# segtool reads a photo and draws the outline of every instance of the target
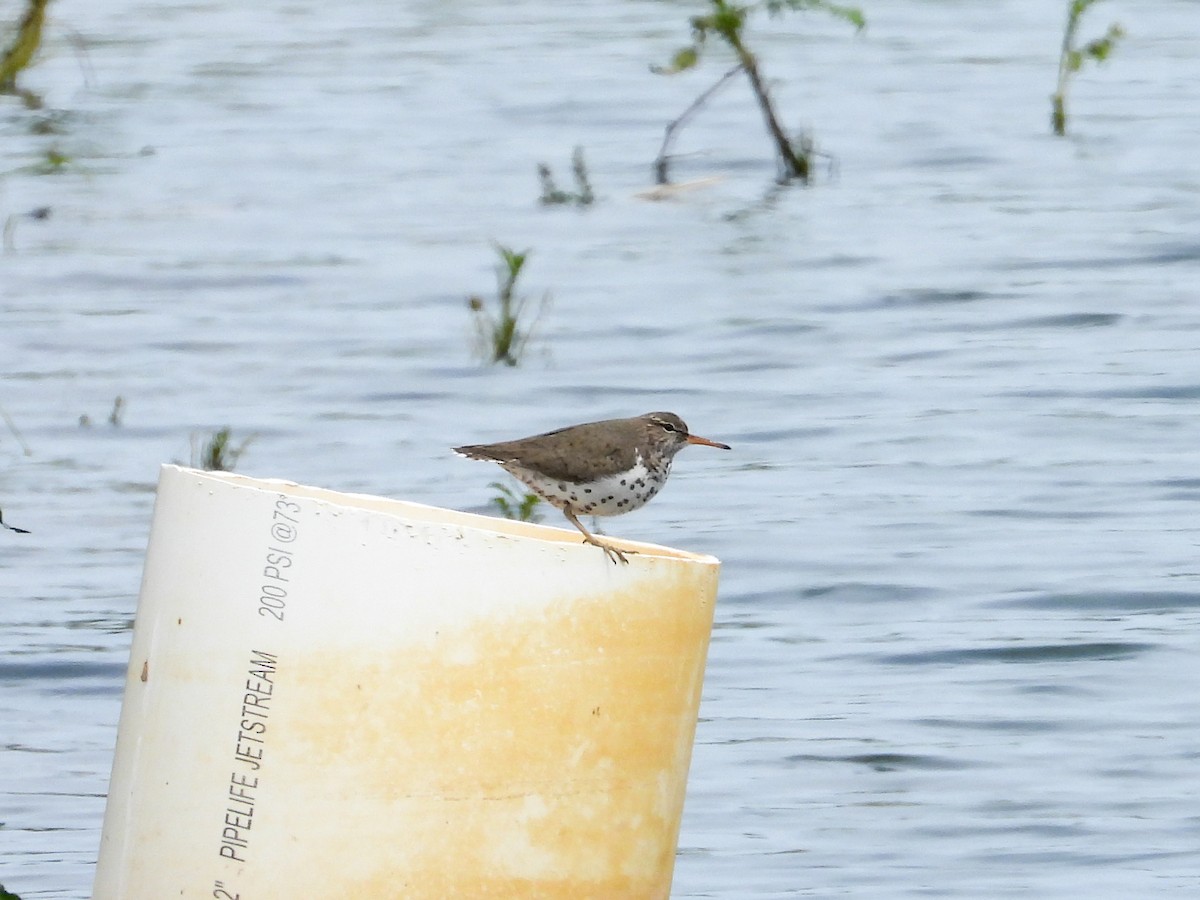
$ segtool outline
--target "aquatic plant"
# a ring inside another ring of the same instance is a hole
[[[122,396],[118,395],[114,400],[112,408],[108,416],[108,421],[111,426],[118,427],[122,424],[122,420],[126,403]],[[91,417],[86,413],[80,415],[79,420],[80,427],[87,428],[93,424]]]
[[[238,461],[253,439],[253,435],[242,441],[237,447],[233,446],[231,427],[226,426],[208,435],[207,440],[197,453],[198,434],[193,434],[191,438],[191,464],[193,468],[201,468],[207,471],[233,471]]]
[[[124,412],[125,402],[122,396],[118,395],[114,400],[112,409],[108,418],[109,424],[115,427],[119,427],[122,423],[122,419]]]
[[[74,159],[56,147],[52,147],[45,150],[41,160],[22,170],[37,175],[53,175],[63,173],[74,163]]]
[[[503,363],[509,366],[517,365],[531,335],[533,326],[549,301],[549,294],[544,294],[539,302],[531,308],[529,298],[516,293],[516,283],[528,260],[529,250],[517,252],[501,245],[495,245],[501,261],[496,270],[498,286],[495,313],[490,312],[484,300],[476,294],[468,298],[468,307],[474,316],[477,340],[477,353],[490,363]],[[527,326],[522,322],[522,318],[532,312],[535,322]]]
[[[27,10],[20,22],[13,42],[0,57],[0,92],[13,93],[17,92],[16,79],[18,74],[30,64],[40,45],[45,13],[49,0],[29,0]]]
[[[493,482],[488,485],[497,491],[497,495],[491,499],[490,503],[497,507],[502,516],[506,518],[526,522],[540,522],[541,516],[537,509],[542,500],[537,494],[530,492],[523,492],[509,485],[499,482]]]
[[[548,164],[538,163],[538,172],[542,190],[539,202],[544,205],[564,205],[587,206],[594,202],[594,194],[589,181],[586,165],[581,147],[575,147],[572,156],[572,170],[577,189],[574,193],[559,189]]]
[[[42,206],[25,213],[10,213],[5,220],[2,239],[4,252],[14,252],[16,248],[15,241],[15,235],[18,222],[22,219],[28,219],[36,221],[43,221],[49,218],[51,214],[51,208],[47,206]]]
[[[668,150],[676,132],[716,91],[739,72],[744,72],[749,80],[782,167],[780,182],[796,179],[806,184],[810,178],[813,155],[811,137],[798,140],[789,137],[780,124],[757,57],[746,45],[744,37],[745,22],[751,13],[764,9],[773,17],[788,10],[801,11],[814,10],[829,13],[850,23],[859,31],[866,26],[865,18],[859,9],[822,0],[766,0],[762,3],[742,6],[722,0],[709,0],[709,13],[691,18],[692,42],[676,52],[668,66],[651,68],[658,74],[674,74],[693,68],[697,64],[711,34],[717,36],[733,51],[738,63],[708,89],[679,117],[668,125],[655,165],[656,179],[659,184],[667,184]]]
[[[1066,99],[1070,78],[1081,69],[1087,59],[1103,62],[1110,56],[1117,42],[1125,33],[1118,23],[1110,24],[1105,34],[1080,47],[1076,47],[1076,34],[1082,14],[1098,0],[1070,0],[1059,61],[1057,87],[1052,97],[1052,125],[1054,133],[1059,136],[1066,136]]]

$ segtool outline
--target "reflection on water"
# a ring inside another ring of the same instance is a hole
[[[811,128],[837,165],[811,189],[773,189],[774,162],[748,95],[731,86],[682,133],[674,176],[719,179],[667,202],[640,201],[664,127],[722,68],[666,79],[647,73],[686,37],[686,8],[652,3],[536,5],[56,4],[41,63],[27,75],[45,110],[0,97],[0,219],[15,215],[0,262],[5,407],[33,454],[0,429],[0,508],[33,534],[0,533],[0,677],[5,737],[0,768],[1,878],[25,897],[88,897],[158,463],[188,458],[190,434],[224,427],[255,438],[239,467],[250,473],[482,511],[487,483],[458,466],[449,447],[593,419],[671,408],[736,451],[679,467],[660,499],[610,530],[718,555],[726,563],[673,894],[678,897],[911,896],[1195,896],[1200,884],[1195,832],[1198,731],[1196,476],[1200,172],[1195,163],[1199,21],[1187,3],[1157,0],[1118,13],[1130,36],[1107,66],[1082,72],[1073,88],[1071,138],[1052,139],[1047,118],[1063,10],[1049,3],[933,4],[910,1],[871,7],[864,35],[800,14],[764,24],[756,39],[785,118]],[[522,367],[501,372],[475,365],[466,296],[492,289],[493,242],[533,251],[525,288],[553,293]],[[587,210],[540,207],[536,162],[563,159],[581,145],[598,201]],[[73,162],[48,175],[30,171],[52,149]],[[126,399],[120,426],[104,422],[115,396]]]

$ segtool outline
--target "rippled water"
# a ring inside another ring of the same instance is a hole
[[[1196,521],[1200,506],[1200,156],[1200,17],[1186,0],[1099,4],[1087,14],[1085,38],[1118,19],[1129,33],[1106,68],[1087,68],[1072,89],[1070,138],[1052,139],[1047,125],[1064,2],[868,2],[865,34],[813,14],[760,23],[751,35],[789,125],[809,125],[836,163],[814,188],[773,189],[770,151],[745,87],[732,85],[682,133],[676,176],[723,180],[665,203],[642,200],[664,125],[725,69],[724,58],[672,80],[648,73],[684,40],[694,4],[179,3],[57,1],[42,61],[24,82],[47,102],[40,112],[0,97],[0,216],[15,216],[0,264],[2,404],[33,452],[0,427],[0,508],[30,536],[0,531],[0,881],[25,897],[82,898],[89,895],[157,464],[189,457],[189,434],[227,425],[252,440],[241,471],[470,509],[485,507],[491,473],[449,455],[450,445],[516,436],[593,418],[673,408],[699,433],[734,444],[730,455],[688,450],[660,499],[606,530],[719,555],[724,576],[673,893],[681,897],[1194,897],[1200,889],[1200,571]],[[473,359],[466,295],[492,290],[493,241],[533,250],[523,289],[553,295],[522,367],[483,369]],[[538,207],[535,163],[549,161],[564,183],[573,146],[583,146],[600,202],[586,211]],[[36,174],[51,147],[69,158],[61,173]],[[104,421],[116,395],[127,403],[119,428]]]

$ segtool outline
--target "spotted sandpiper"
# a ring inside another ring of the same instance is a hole
[[[683,420],[671,412],[653,412],[638,417],[606,420],[573,426],[530,437],[499,443],[457,447],[454,452],[472,459],[495,461],[560,511],[583,533],[585,542],[600,547],[613,562],[627,563],[627,553],[591,534],[579,521],[578,515],[610,516],[638,509],[656,495],[667,479],[675,454],[689,443],[729,449],[728,445],[690,434]]]

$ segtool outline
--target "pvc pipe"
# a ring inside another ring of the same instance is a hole
[[[661,547],[617,541],[638,554],[619,567],[573,532],[391,500],[167,465],[161,473],[135,626],[93,900],[334,898],[668,897],[717,588],[718,560]]]

